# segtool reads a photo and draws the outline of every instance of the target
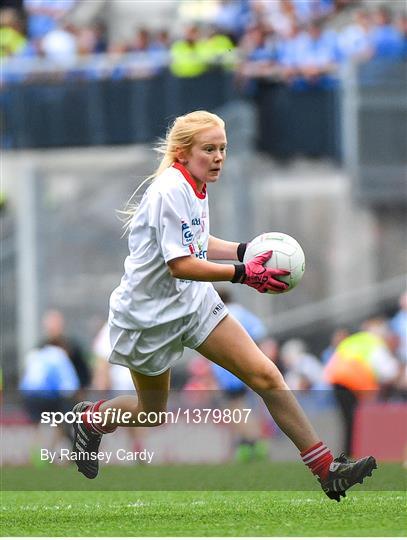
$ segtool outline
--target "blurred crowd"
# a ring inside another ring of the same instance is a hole
[[[31,81],[34,73],[44,75],[44,64],[36,69],[36,59],[49,60],[49,68],[69,76],[81,76],[87,78],[120,78],[153,76],[168,66],[173,75],[180,77],[194,77],[202,74],[214,65],[220,65],[226,69],[234,68],[240,81],[257,77],[270,77],[290,83],[299,79],[307,81],[320,80],[336,73],[341,64],[349,60],[362,61],[373,59],[399,60],[407,58],[407,12],[392,11],[391,3],[380,5],[375,2],[365,4],[352,0],[230,0],[218,1],[210,19],[203,22],[188,21],[182,35],[174,35],[171,24],[158,30],[134,24],[134,33],[129,39],[119,39],[111,33],[105,20],[99,18],[82,25],[74,24],[70,15],[83,0],[23,0],[22,9],[7,7],[0,10],[0,39],[4,81],[8,82]]]

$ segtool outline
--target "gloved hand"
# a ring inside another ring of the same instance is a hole
[[[290,271],[268,268],[263,265],[271,258],[273,251],[269,251],[255,257],[243,265],[235,265],[235,275],[231,282],[238,282],[249,286],[256,289],[259,293],[264,293],[270,290],[274,292],[280,292],[288,288],[287,284],[275,278],[282,276],[286,276],[290,274]]]

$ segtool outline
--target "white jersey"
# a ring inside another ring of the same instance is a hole
[[[206,260],[209,235],[209,222],[208,199],[205,188],[202,193],[197,191],[195,182],[186,169],[179,163],[175,163],[156,178],[144,195],[130,226],[129,243],[130,253],[125,261],[125,273],[118,288],[113,291],[110,301],[110,323],[125,329],[146,329],[185,317],[197,311],[209,289],[213,288],[211,283],[172,278],[167,264],[170,260],[184,256],[193,255]]]

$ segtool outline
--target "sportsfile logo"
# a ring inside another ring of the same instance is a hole
[[[193,240],[193,235],[190,228],[189,224],[182,220],[181,223],[182,241],[182,245],[187,246],[191,244]]]

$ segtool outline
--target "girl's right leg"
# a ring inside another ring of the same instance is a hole
[[[170,387],[170,377],[171,371],[169,368],[167,371],[157,376],[149,376],[130,370],[133,381],[137,394],[136,396],[130,395],[119,396],[104,402],[100,405],[99,410],[105,417],[106,427],[111,428],[120,426],[125,427],[150,427],[159,425],[163,423],[160,418],[156,421],[146,422],[148,413],[158,413],[151,416],[159,416],[159,412],[166,412],[168,398]],[[125,422],[122,420],[111,421],[112,415],[107,413],[108,409],[111,411],[115,409],[117,411],[131,413],[130,419]],[[146,413],[141,415],[141,423],[139,420],[140,413]]]
[[[97,476],[99,468],[99,461],[97,456],[102,435],[114,431],[118,426],[129,427],[135,427],[139,426],[150,427],[160,425],[163,421],[159,414],[154,414],[154,421],[144,422],[149,412],[158,413],[166,410],[170,384],[170,369],[159,376],[147,376],[133,371],[131,372],[137,395],[132,396],[128,395],[117,397],[107,401],[100,401],[96,403],[81,402],[76,405],[73,410],[76,414],[80,415],[81,421],[74,424],[73,458],[78,466],[78,470],[91,479]],[[128,413],[126,421],[118,419],[119,410],[121,415]],[[138,421],[140,413],[144,413],[143,422]],[[101,422],[94,413],[101,413]],[[115,409],[115,419],[111,414]]]

